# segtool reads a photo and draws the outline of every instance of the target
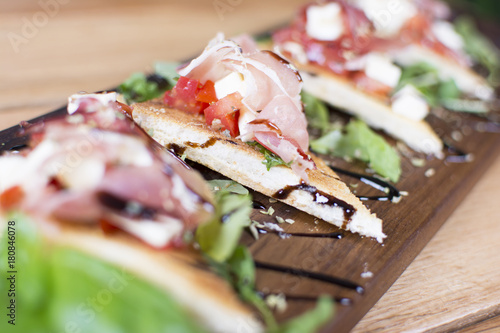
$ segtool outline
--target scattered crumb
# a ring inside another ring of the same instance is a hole
[[[357,188],[359,184],[349,184],[349,186],[353,188]]]
[[[409,192],[405,191],[401,191],[399,192],[401,196],[408,196],[409,194]]]
[[[284,232],[284,229],[279,226],[278,224],[269,222],[264,222],[264,227],[269,228],[267,229],[280,232]]]
[[[425,159],[419,158],[412,158],[411,161],[412,165],[416,167],[421,167],[425,166],[425,161],[426,163]]]
[[[278,216],[275,217],[277,222],[280,223],[280,224],[285,222],[285,221],[282,217]]]
[[[280,293],[281,294],[274,294],[268,295],[265,299],[266,304],[272,309],[275,309],[276,311],[281,313],[285,311],[287,307],[287,304],[286,299],[284,294]]]
[[[261,214],[272,216],[273,215],[275,211],[273,207],[271,205],[267,211],[260,211]]]
[[[295,220],[291,219],[285,219],[285,222],[291,224],[295,223]]]
[[[451,133],[451,135],[452,139],[458,142],[462,140],[463,139],[463,135],[460,131],[456,130]]]
[[[269,202],[272,203],[276,203],[277,201],[277,200],[273,198],[269,198]]]
[[[366,272],[361,273],[361,278],[368,279],[366,278],[371,278],[373,277],[373,273],[369,271],[364,271]]]
[[[435,174],[435,169],[431,168],[429,169],[425,172],[425,176],[429,178],[430,177],[434,176]]]

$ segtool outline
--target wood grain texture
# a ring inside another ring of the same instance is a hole
[[[281,240],[268,234],[258,242],[245,238],[258,260],[291,265],[350,278],[363,284],[368,291],[362,296],[319,283],[311,283],[302,279],[259,270],[258,285],[264,291],[284,290],[293,294],[326,292],[354,298],[354,307],[339,307],[337,320],[324,330],[348,331],[390,286],[437,230],[463,197],[468,197],[413,263],[353,331],[358,332],[374,331],[387,332],[436,330],[449,331],[473,324],[499,312],[500,297],[495,287],[500,285],[497,259],[500,212],[498,204],[500,164],[498,158],[488,173],[482,175],[497,155],[499,144],[498,136],[484,134],[477,140],[471,135],[457,145],[474,152],[481,163],[442,166],[441,161],[429,161],[425,168],[415,168],[406,160],[400,188],[411,193],[397,206],[378,203],[369,204],[386,222],[385,230],[389,236],[383,247],[371,240],[348,235],[340,241],[299,239]],[[68,95],[81,90],[96,91],[115,86],[135,71],[147,71],[155,60],[178,60],[197,54],[218,30],[232,35],[242,32],[260,32],[288,19],[303,0],[244,1],[219,16],[212,1],[193,0],[189,1],[72,1],[64,5],[15,52],[9,40],[9,33],[22,34],[23,19],[30,21],[41,10],[37,2],[19,1],[1,1],[0,15],[0,128],[5,128],[17,122],[52,110],[64,104]],[[291,208],[273,204],[279,216],[291,216],[300,222],[288,227],[288,231],[331,231],[331,227]],[[290,310],[283,318],[300,312],[310,304],[290,302]],[[491,319],[469,327],[490,329],[499,320]],[[424,171],[434,167],[438,173],[432,178],[424,177]],[[366,270],[373,272],[374,278],[364,280],[359,275]],[[274,217],[254,213],[256,219],[274,221]],[[479,177],[481,181],[470,194],[468,190]],[[256,196],[268,205],[268,199]]]

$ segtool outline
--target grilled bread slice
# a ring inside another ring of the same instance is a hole
[[[365,92],[355,87],[355,85],[347,79],[329,72],[316,66],[297,64],[303,81],[305,91],[335,107],[339,108],[361,119],[373,128],[382,130],[396,138],[401,140],[414,150],[435,156],[440,158],[444,155],[442,154],[443,144],[441,140],[428,123],[423,120],[417,121],[396,113],[392,111],[390,104],[382,98]]]
[[[159,143],[183,155],[187,158],[210,168],[240,183],[266,195],[272,197],[344,229],[366,236],[375,238],[381,243],[386,236],[382,230],[382,221],[369,211],[337,176],[320,158],[313,157],[318,169],[306,171],[310,182],[304,183],[289,167],[281,166],[272,167],[269,171],[263,163],[264,155],[256,148],[235,138],[228,137],[221,132],[213,130],[205,124],[204,116],[192,114],[166,107],[161,100],[154,100],[133,105],[133,119]]]

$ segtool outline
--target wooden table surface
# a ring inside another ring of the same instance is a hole
[[[62,106],[69,95],[79,91],[96,91],[115,86],[128,77],[132,72],[149,70],[156,60],[179,60],[198,53],[219,30],[230,36],[244,32],[255,33],[275,26],[291,17],[297,5],[305,0],[250,1],[240,0],[130,1],[64,0],[17,1],[0,0],[0,130]],[[495,162],[441,229],[399,279],[354,329],[353,332],[449,331],[474,332],[496,332],[500,330],[500,179],[500,157]]]

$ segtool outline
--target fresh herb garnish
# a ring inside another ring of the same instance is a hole
[[[438,70],[434,67],[427,63],[420,63],[405,67],[402,70],[402,74],[398,85],[394,91],[396,92],[403,88],[407,85],[411,85],[417,89],[431,106],[436,107],[442,105],[443,101],[450,99],[458,99],[461,95],[461,93],[453,79],[443,80],[440,78]]]
[[[259,149],[259,151],[264,155],[264,159],[262,162],[266,167],[268,172],[272,167],[279,166],[285,166],[290,167],[292,163],[293,162],[290,162],[286,163],[283,159],[266,148],[257,142],[253,141],[255,142],[247,142],[247,145],[248,144],[255,147]]]
[[[149,77],[142,73],[134,73],[124,82],[119,86],[118,90],[126,99],[127,103],[142,102],[156,98],[162,95],[166,91],[175,85],[178,75],[175,69],[178,67],[179,63],[175,62],[159,62],[155,64],[155,74]]]
[[[327,107],[325,103],[319,99],[308,93],[302,90],[301,95],[301,99],[304,105],[304,110],[306,117],[308,120],[308,126],[312,128],[319,129],[323,135],[327,133],[331,128],[331,124],[329,118],[329,112]]]
[[[179,67],[180,63],[178,62],[156,62],[154,66],[155,72],[158,75],[164,78],[172,87],[176,85],[179,75],[176,69]]]
[[[483,66],[489,71],[488,82],[494,86],[500,86],[500,50],[487,38],[478,30],[473,20],[467,17],[461,16],[454,21],[455,30],[462,36],[465,43],[464,48],[468,55],[472,57],[474,61]]]
[[[252,209],[252,200],[250,194],[237,194],[233,192],[231,188],[237,188],[236,185],[228,186],[227,183],[222,186],[213,186],[220,188],[215,192],[216,206],[216,210],[214,218],[208,222],[199,226],[196,232],[196,239],[203,253],[216,262],[225,262],[233,253],[241,236],[243,229],[251,224],[249,215]],[[242,192],[239,188],[237,191]]]
[[[401,164],[400,157],[392,146],[388,144],[384,138],[373,131],[366,124],[360,120],[353,120],[342,130],[333,130],[322,137],[311,142],[311,149],[320,153],[327,154],[350,159],[356,159],[368,163],[370,167],[383,177],[387,177],[394,182],[398,181],[401,174]]]
[[[282,325],[278,325],[270,309],[261,295],[256,291],[255,280],[255,265],[251,253],[245,246],[237,244],[244,228],[250,225],[250,214],[252,201],[247,189],[235,182],[228,180],[213,180],[209,182],[215,192],[217,205],[216,217],[207,224],[200,226],[195,235],[201,249],[214,272],[228,281],[238,293],[242,300],[254,306],[261,314],[267,327],[267,331],[273,333],[314,332],[333,315],[333,301],[329,298],[321,297],[316,308]]]
[[[16,265],[22,269],[16,281],[16,305],[18,316],[15,322],[16,331],[25,333],[78,331],[83,332],[121,332],[125,333],[142,332],[204,332],[205,330],[195,322],[190,314],[171,297],[162,290],[148,282],[117,267],[85,253],[55,244],[47,244],[38,232],[35,223],[23,215],[17,214],[5,219],[16,222]],[[7,263],[7,229],[5,225],[0,242],[0,260]],[[6,296],[9,288],[7,270],[1,272],[0,292]],[[8,323],[9,316],[0,321],[0,332],[10,332],[14,326]]]
[[[124,96],[128,104],[135,102],[143,102],[160,96],[165,90],[160,89],[158,83],[156,82],[149,81],[144,73],[134,73],[124,82],[119,86],[118,91]]]

